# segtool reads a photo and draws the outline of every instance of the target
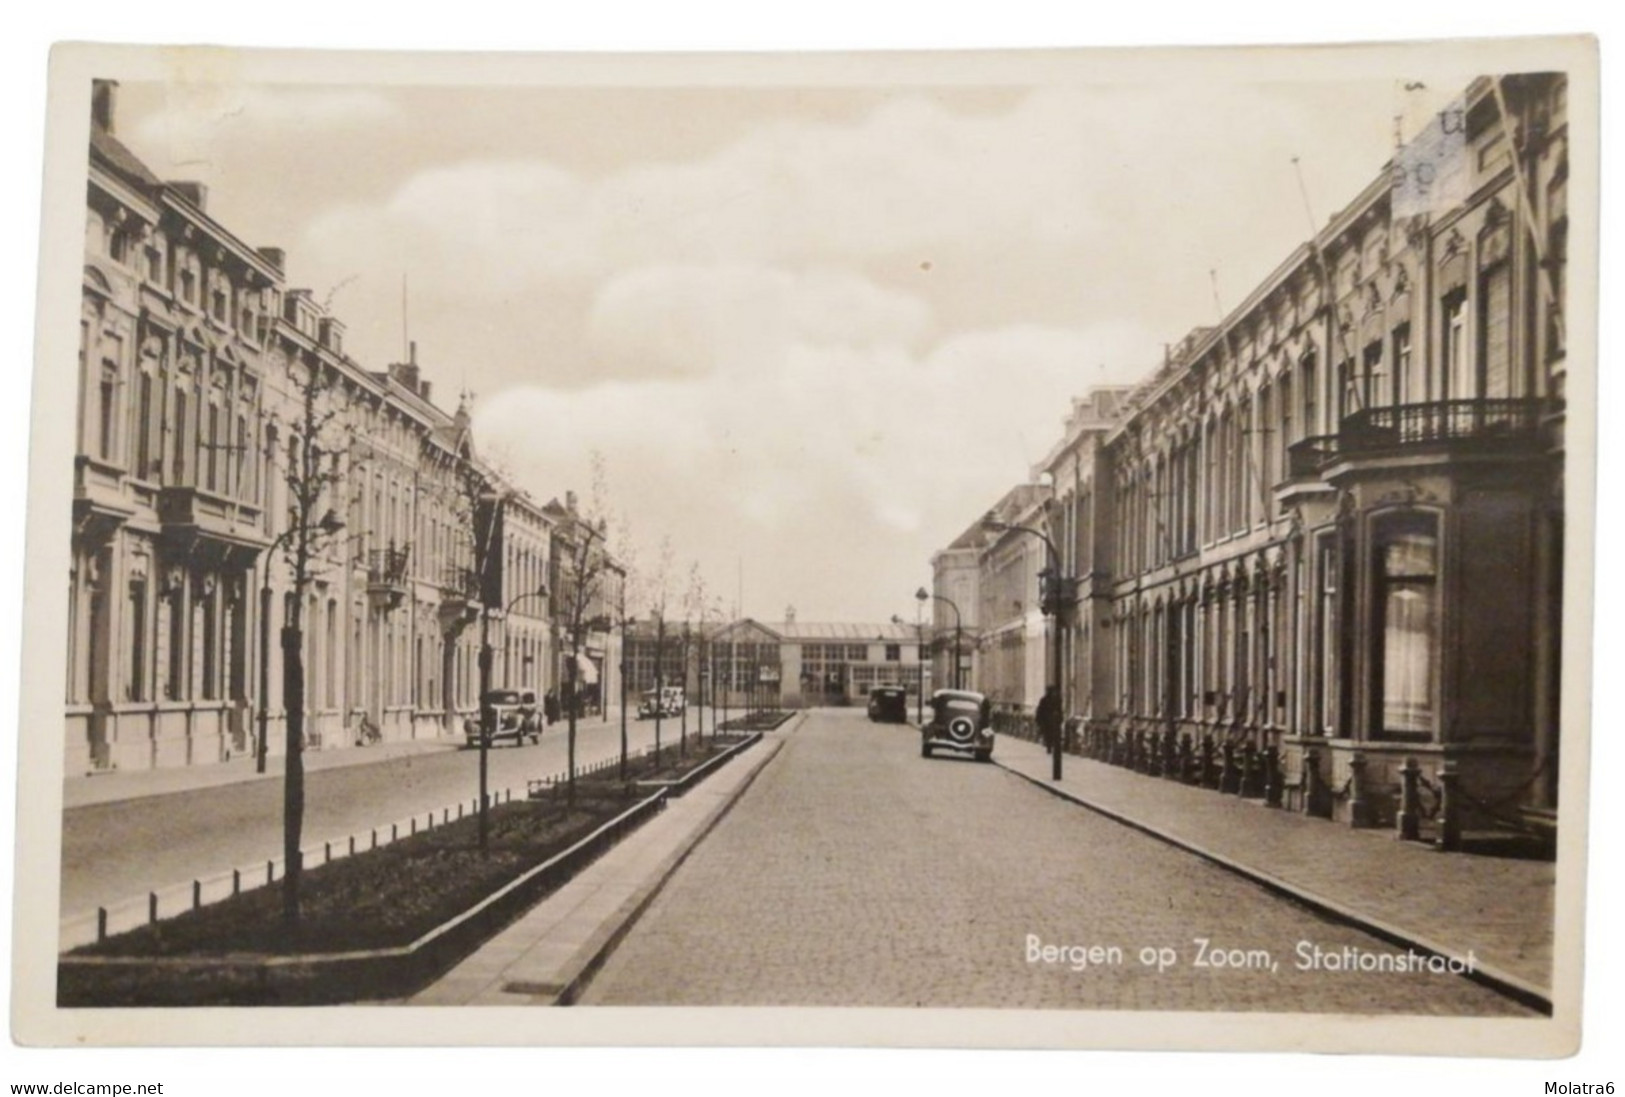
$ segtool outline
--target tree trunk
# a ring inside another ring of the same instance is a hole
[[[303,759],[305,724],[305,684],[302,647],[301,606],[296,596],[289,623],[281,633],[284,658],[284,703],[287,739],[284,790],[284,846],[283,917],[285,929],[291,934],[297,927],[300,917],[300,906],[302,821],[305,801]]]

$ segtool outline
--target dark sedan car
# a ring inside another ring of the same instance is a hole
[[[971,754],[980,762],[990,761],[993,749],[994,733],[991,724],[991,704],[982,693],[960,690],[939,690],[931,697],[929,720],[921,728],[921,752],[923,757],[930,757],[934,750],[944,749]]]
[[[908,716],[908,699],[906,689],[900,686],[877,686],[870,690],[868,705],[868,716],[871,721],[906,723]]]

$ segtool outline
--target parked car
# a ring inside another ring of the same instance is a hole
[[[977,761],[986,762],[991,759],[994,742],[994,733],[991,722],[991,703],[986,696],[978,692],[959,690],[938,690],[931,696],[929,719],[921,728],[921,757],[931,757],[934,750],[942,749],[971,754]]]
[[[638,718],[668,718],[680,716],[686,708],[685,688],[679,686],[667,686],[659,690],[652,689],[642,692],[638,710]]]
[[[908,719],[908,697],[906,689],[901,686],[884,685],[874,687],[870,690],[868,702],[868,717],[871,721],[905,723]]]
[[[491,745],[498,745],[506,740],[520,746],[527,737],[533,744],[538,742],[546,722],[535,692],[530,690],[492,689],[483,695],[481,701],[481,713],[490,712],[492,729]],[[465,737],[468,746],[475,747],[480,744],[482,732],[481,717],[471,717],[464,722]]]

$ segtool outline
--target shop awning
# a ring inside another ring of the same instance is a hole
[[[573,656],[576,667],[576,684],[593,685],[599,683],[599,672],[596,664],[586,655],[577,654]]]

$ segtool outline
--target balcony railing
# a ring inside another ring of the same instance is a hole
[[[1532,399],[1461,400],[1369,408],[1350,414],[1343,421],[1339,437],[1339,450],[1350,453],[1439,443],[1480,442],[1492,445],[1507,443],[1515,445],[1538,442],[1544,400]]]
[[[1338,439],[1334,434],[1307,437],[1291,445],[1288,450],[1288,474],[1293,479],[1302,479],[1317,476],[1321,467],[1336,456]]]
[[[1288,473],[1294,479],[1314,477],[1332,460],[1419,447],[1443,447],[1453,450],[1475,450],[1529,452],[1541,445],[1543,420],[1550,410],[1547,401],[1538,398],[1461,400],[1365,408],[1344,417],[1338,434],[1305,438],[1288,448]]]
[[[458,600],[468,602],[479,602],[480,585],[478,576],[474,569],[456,565],[449,565],[444,568],[442,575],[441,588],[447,600]]]
[[[396,608],[405,597],[410,546],[400,549],[392,547],[372,550],[368,553],[367,561],[369,598],[374,606],[387,611]]]
[[[404,585],[410,556],[410,546],[398,549],[394,548],[376,549],[369,551],[367,560],[368,582],[370,587],[398,587]]]

